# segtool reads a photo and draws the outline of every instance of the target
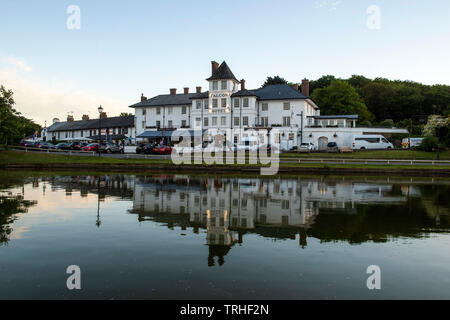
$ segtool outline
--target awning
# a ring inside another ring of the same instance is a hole
[[[171,137],[172,135],[172,131],[147,131],[136,137],[139,138],[154,138]]]

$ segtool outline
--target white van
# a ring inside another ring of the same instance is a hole
[[[352,145],[352,149],[355,150],[370,150],[377,149],[381,150],[390,149],[394,149],[394,148],[393,144],[388,141],[384,136],[380,135],[357,135],[359,136],[354,136]]]

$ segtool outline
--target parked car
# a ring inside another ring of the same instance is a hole
[[[98,152],[99,144],[97,143],[93,143],[91,144],[90,144],[84,147],[82,147],[82,151],[91,152]]]
[[[100,147],[100,152],[105,153],[123,153],[123,148],[120,146],[116,144],[111,143],[107,143],[105,144],[101,144]]]
[[[380,149],[378,150],[387,149],[394,149],[394,148],[393,144],[388,141],[384,136],[380,135],[362,135],[360,136],[355,136],[353,140],[352,147],[355,150],[370,150],[370,149],[374,150]]]
[[[47,142],[40,142],[39,144],[39,148],[41,149],[48,150],[52,149],[55,150],[56,148],[56,146],[51,143]]]
[[[66,143],[60,143],[55,146],[57,148],[55,149],[62,150],[71,150],[71,148],[70,144]]]
[[[140,144],[136,149],[136,153],[139,154],[149,154],[153,153],[154,145],[155,144],[150,143],[148,144]]]
[[[35,146],[36,142],[32,141],[25,140],[21,140],[20,142],[20,146],[27,147],[31,147]]]
[[[327,152],[332,153],[339,153],[339,148],[336,142],[329,142],[327,146]]]
[[[70,149],[73,150],[81,150],[83,147],[88,145],[87,143],[81,142],[72,142],[70,145]]]
[[[314,151],[315,148],[313,143],[309,142],[311,143],[301,143],[301,144],[298,149],[299,152],[304,152],[308,153]]]
[[[153,154],[163,155],[167,155],[172,153],[173,149],[172,147],[166,146],[162,145],[164,146],[157,146],[153,148]]]

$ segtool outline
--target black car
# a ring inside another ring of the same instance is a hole
[[[73,142],[71,143],[70,144],[70,149],[73,150],[80,150],[84,147],[88,145],[87,143],[81,142]]]
[[[155,145],[150,143],[148,144],[140,144],[136,149],[136,153],[139,154],[149,154],[153,153],[153,150],[155,146]]]
[[[46,150],[53,149],[53,150],[56,149],[56,146],[51,143],[47,142],[42,142],[40,143],[39,144],[39,148],[42,149]]]
[[[55,146],[57,148],[55,149],[62,150],[71,150],[71,145],[67,143],[60,143]]]

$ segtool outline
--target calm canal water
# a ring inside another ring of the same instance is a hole
[[[375,299],[450,299],[450,180],[429,178],[343,177],[284,177],[268,178],[239,176],[153,175],[45,175],[2,172],[0,176],[0,299],[80,299]],[[77,264],[81,269],[81,291],[68,291],[66,268]],[[368,290],[366,283],[369,276],[366,272],[369,265],[378,265],[381,270],[381,290]]]

